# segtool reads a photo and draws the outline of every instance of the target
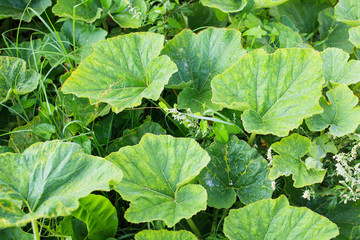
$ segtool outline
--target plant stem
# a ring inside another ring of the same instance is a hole
[[[252,133],[248,141],[248,143],[251,147],[252,146],[256,136],[256,133]]]
[[[35,240],[40,240],[40,237],[38,227],[37,222],[36,220],[32,220],[31,222],[33,231],[34,239]]]
[[[212,232],[216,234],[216,232],[217,222],[219,214],[219,209],[215,209],[215,210],[214,214],[211,228],[211,232]]]
[[[193,219],[186,219],[187,222],[190,227],[195,235],[200,238],[201,236],[201,234],[199,230],[195,224],[192,220]]]
[[[172,107],[167,103],[165,99],[163,99],[160,95],[159,100],[160,102],[166,105],[167,108],[171,109]]]

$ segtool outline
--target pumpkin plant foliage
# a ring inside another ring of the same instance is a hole
[[[279,240],[285,239],[354,240],[360,237],[360,0],[84,0],[0,0],[0,239],[109,240],[121,239],[150,240],[240,239]]]
[[[224,227],[225,236],[232,240],[239,239],[252,239],[257,240],[264,239],[268,240],[283,239],[307,239],[315,240],[320,239],[327,240],[337,236],[339,233],[337,226],[326,218],[319,215],[306,208],[299,208],[290,206],[286,197],[282,195],[277,199],[262,200],[243,208],[230,210],[229,216],[225,218]]]
[[[232,136],[226,144],[215,142],[206,149],[211,157],[211,161],[202,171],[199,178],[201,183],[207,191],[208,195],[208,205],[217,208],[229,208],[234,204],[237,196],[243,204],[247,204],[271,197],[273,191],[271,187],[271,182],[268,177],[269,173],[268,163],[256,150],[252,148],[245,142],[234,136]]]
[[[321,59],[319,53],[310,49],[298,49],[280,49],[272,54],[268,54],[263,50],[256,50],[247,54],[231,68],[224,73],[215,77],[211,84],[213,91],[213,102],[228,108],[238,110],[245,110],[241,117],[246,131],[258,134],[273,134],[279,136],[287,136],[289,131],[299,126],[304,118],[323,112],[318,102],[321,95],[321,91],[324,80],[321,67]]]
[[[205,189],[200,185],[190,183],[209,162],[210,158],[206,151],[201,148],[194,140],[186,138],[176,138],[166,135],[158,135],[146,134],[141,140],[138,145],[125,147],[122,148],[117,152],[110,154],[106,159],[112,162],[121,168],[124,173],[124,177],[121,183],[116,185],[115,188],[125,200],[131,201],[130,207],[125,214],[125,218],[129,221],[135,223],[145,222],[155,220],[163,220],[167,226],[172,227],[183,218],[189,218],[201,210],[206,209],[207,194]]]
[[[52,142],[38,143],[33,145],[26,149],[22,154],[6,153],[0,155],[0,186],[6,197],[1,199],[0,216],[0,227],[3,228],[19,226],[23,226],[29,222],[41,218],[49,218],[69,215],[79,207],[79,199],[86,196],[96,190],[110,191],[112,184],[118,184],[122,178],[122,173],[120,169],[108,161],[101,158],[84,154],[80,146],[73,143],[63,143],[59,141],[50,141]],[[30,209],[28,213],[22,211],[16,203],[20,201]],[[12,174],[16,170],[16,175]]]
[[[61,90],[66,94],[74,94],[79,97],[85,97],[89,98],[91,104],[98,104],[102,102],[108,103],[112,106],[112,110],[117,113],[127,108],[135,107],[141,104],[142,98],[148,98],[153,100],[157,100],[172,74],[177,71],[176,65],[172,62],[168,56],[158,56],[163,47],[164,38],[162,35],[150,33],[133,33],[131,34],[108,39],[95,44],[93,52],[89,57],[85,59],[66,81]]]
[[[210,84],[213,78],[217,75],[222,73],[229,68],[243,56],[246,52],[241,46],[241,33],[235,30],[208,28],[197,35],[189,30],[185,30],[178,35],[166,44],[162,52],[167,55],[177,64],[178,72],[173,75],[166,87],[183,90],[178,97],[178,108],[189,108],[194,112],[203,112],[208,109],[219,110],[221,107],[211,102],[212,93]]]

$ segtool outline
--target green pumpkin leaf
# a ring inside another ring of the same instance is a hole
[[[100,41],[105,39],[107,32],[101,28],[97,28],[93,25],[77,21],[73,25],[73,20],[67,20],[63,25],[61,29],[62,34],[71,44],[75,43],[75,47],[82,48],[75,55],[80,55],[80,59],[86,58],[92,51],[92,44]]]
[[[73,94],[65,94],[61,91],[58,91],[57,105],[64,107],[66,112],[67,116],[73,116],[75,120],[79,120],[83,122],[87,125],[94,121],[98,117],[104,116],[110,112],[111,106],[105,103],[101,103],[96,105],[91,105],[88,98],[79,98]],[[60,82],[62,83],[72,75],[68,72],[60,77]]]
[[[307,168],[306,163],[301,159],[309,152],[311,145],[311,141],[307,138],[295,133],[288,137],[284,138],[279,142],[272,144],[271,147],[274,151],[278,153],[279,155],[274,156],[272,163],[273,166],[270,170],[269,178],[273,180],[283,175],[288,176],[291,174],[293,175],[294,187],[298,188],[313,184],[322,182],[327,170],[315,168]]]
[[[112,152],[118,151],[121,147],[135,145],[139,143],[141,139],[146,133],[150,133],[155,135],[159,135],[166,134],[166,132],[161,126],[161,125],[155,122],[145,122],[140,126],[130,130],[128,129],[125,130],[122,137],[114,141],[109,147],[109,151]]]
[[[44,123],[41,117],[40,116],[36,116],[29,122],[26,125],[18,127],[14,129],[13,130],[10,136],[9,143],[9,147],[13,148],[16,152],[22,152],[31,145],[38,142],[42,142],[43,140],[41,137],[33,133],[33,129],[37,126],[43,123]]]
[[[184,30],[173,39],[166,44],[162,53],[168,55],[176,64],[178,68],[178,72],[172,76],[167,87],[170,88],[181,89],[185,88],[178,97],[178,108],[189,108],[194,112],[203,112],[208,109],[218,110],[222,109],[211,102],[212,93],[210,83],[214,77],[228,69],[243,56],[247,53],[241,46],[241,33],[237,30],[208,28],[197,35],[190,30]]]
[[[257,8],[269,8],[277,6],[282,4],[288,1],[289,0],[254,0],[255,6]]]
[[[346,204],[342,203],[336,205],[335,208],[329,208],[328,204],[322,204],[315,209],[319,214],[323,215],[336,224],[340,229],[340,235],[335,240],[347,240],[351,239],[354,240],[358,238],[351,238],[352,233],[355,232],[360,225],[360,217],[359,219],[360,211],[360,201],[354,202],[350,201]],[[359,235],[356,236],[359,237]]]
[[[320,41],[321,45],[315,44],[314,48],[320,51],[324,50],[330,47],[334,47],[342,49],[350,54],[353,52],[354,47],[349,40],[349,30],[351,27],[341,22],[336,21],[334,14],[334,8],[327,8],[319,13],[318,18],[319,25]]]
[[[239,140],[236,136],[232,136],[227,144],[223,144],[219,142],[215,142],[206,149],[210,156],[211,160],[207,167],[202,170],[199,176],[200,183],[204,186],[208,194],[208,205],[212,207],[221,208],[230,208],[236,200],[237,195],[243,204],[249,204],[267,198],[271,198],[272,192],[270,179],[268,178],[269,172],[268,162],[254,149],[249,146],[246,142]]]
[[[118,222],[117,213],[115,208],[112,204],[109,199],[103,196],[91,194],[86,197],[79,200],[79,208],[70,214],[87,224],[88,234],[87,238],[94,240],[102,240],[108,237],[114,237],[116,233],[118,226]]]
[[[0,56],[0,103],[7,101],[11,96],[11,94],[23,95],[24,94],[29,93],[36,89],[39,83],[40,75],[33,70],[26,70],[26,63],[24,60],[17,58],[4,56]]]
[[[294,49],[279,49],[273,54],[268,54],[263,50],[256,50],[247,54],[230,69],[223,74],[217,76],[212,80],[213,98],[213,102],[228,108],[238,110],[245,110],[241,117],[246,131],[258,134],[273,134],[279,136],[287,136],[289,131],[299,126],[304,118],[322,112],[318,102],[321,95],[321,91],[324,80],[321,67],[321,59],[319,53],[310,49]]]
[[[324,111],[323,113],[316,115],[306,119],[306,123],[311,131],[320,131],[330,126],[329,130],[330,134],[334,135],[338,137],[354,132],[360,123],[360,108],[356,106],[358,102],[358,99],[348,87],[344,85],[340,85],[335,88],[330,90],[326,94],[329,100],[329,103],[323,96],[320,100],[320,104]]]
[[[31,146],[25,150],[23,154],[16,154],[10,153],[0,154],[0,187],[8,198],[0,199],[0,228],[19,226],[24,226],[29,222],[41,218],[51,218],[70,215],[75,210],[79,207],[79,199],[88,195],[93,191],[98,190],[110,191],[112,184],[118,184],[122,178],[122,174],[121,170],[111,163],[101,158],[84,154],[79,144],[65,143],[58,141],[52,141],[52,142],[38,143]],[[29,209],[29,213],[23,213],[14,202],[19,200],[23,201]]]
[[[22,19],[23,21],[30,22],[32,18],[32,17],[36,16],[36,14],[27,8],[32,8],[36,13],[40,15],[44,12],[47,7],[51,6],[52,3],[51,0],[20,0],[22,1],[16,0],[0,0],[0,19],[11,17],[14,19]]]
[[[360,49],[360,26],[352,28],[349,31],[349,39],[352,44],[357,48]]]
[[[360,60],[352,60],[348,62],[349,54],[340,49],[334,48],[327,48],[321,55],[323,63],[323,69],[325,80],[328,82],[335,83],[344,84],[348,85],[356,83],[360,81]]]
[[[0,239],[7,240],[33,240],[34,238],[35,237],[31,234],[25,232],[20,228],[8,228],[0,230]]]
[[[65,236],[70,236],[72,240],[84,240],[88,234],[87,227],[85,223],[71,216],[66,216],[60,223],[57,227],[56,229],[57,233],[58,233]]]
[[[174,231],[162,230],[158,231],[150,230],[143,230],[135,235],[135,240],[195,240],[197,239],[195,235],[189,232],[184,230],[178,231]]]
[[[337,20],[338,21],[343,22],[351,26],[355,27],[360,25],[360,2],[357,0],[339,0],[338,4],[335,7],[335,16]]]
[[[140,105],[142,98],[148,98],[154,100],[158,99],[165,85],[171,76],[177,69],[175,64],[166,56],[162,56],[158,57],[163,46],[164,36],[152,33],[131,33],[133,34],[124,35],[99,42],[93,45],[94,51],[89,57],[82,61],[78,68],[73,72],[63,85],[62,90],[65,94],[72,93],[79,97],[85,97],[89,98],[91,104],[105,102],[110,104],[114,112],[118,113],[124,109],[134,107]]]
[[[270,14],[275,17],[279,20],[284,16],[288,18],[295,24],[296,28],[300,30],[300,32],[309,34],[317,30],[318,25],[317,20],[319,12],[330,6],[328,3],[324,3],[324,1],[320,0],[289,0],[283,4],[279,6],[274,7],[270,9]]]
[[[331,239],[339,234],[339,231],[336,225],[326,218],[304,207],[300,208],[290,206],[286,197],[282,195],[277,199],[263,200],[239,209],[231,209],[229,215],[225,218],[224,225],[224,234],[231,240],[239,239],[266,240],[291,239],[324,240]]]
[[[242,10],[247,4],[247,0],[201,0],[201,3],[205,6],[213,8],[217,8],[224,12],[238,12]]]
[[[183,218],[189,218],[201,210],[205,210],[207,198],[206,191],[201,185],[189,184],[210,161],[209,155],[193,139],[183,138],[175,138],[170,136],[164,135],[159,136],[150,134],[146,134],[141,140],[139,145],[123,147],[117,152],[111,154],[106,158],[120,167],[124,173],[124,178],[121,183],[114,187],[121,195],[123,199],[131,202],[130,207],[125,214],[125,218],[129,221],[135,223],[157,220],[164,220],[168,227],[172,227]]]
[[[53,13],[58,16],[60,17],[71,18],[71,20],[75,14],[75,20],[85,21],[83,22],[91,23],[100,18],[102,10],[100,1],[98,0],[93,0],[90,5],[85,3],[88,1],[78,0],[58,0],[56,4],[52,9]]]

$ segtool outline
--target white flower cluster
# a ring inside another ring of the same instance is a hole
[[[199,124],[199,120],[191,117],[190,116],[186,115],[188,114],[192,114],[191,110],[189,108],[186,110],[187,114],[181,113],[183,112],[179,112],[178,109],[174,108],[168,109],[170,108],[165,108],[164,110],[171,114],[174,119],[182,124],[183,124],[189,128],[196,128],[194,129],[200,128]]]
[[[314,199],[314,196],[315,192],[312,190],[307,190],[309,189],[305,190],[302,196],[302,198],[307,199],[309,202],[312,196]]]
[[[350,153],[341,153],[334,156],[334,158],[336,161],[336,169],[337,175],[341,176],[344,180],[338,182],[346,188],[341,192],[340,196],[344,201],[345,205],[349,201],[356,201],[360,199],[360,163],[354,164],[354,162],[358,156],[357,151],[360,147],[360,143],[357,143],[352,149]]]
[[[127,8],[129,8],[129,12],[133,14],[132,18],[133,17],[139,19],[141,16],[141,12],[139,11],[138,10],[136,6],[135,8],[129,0],[124,0],[125,4],[127,4]]]

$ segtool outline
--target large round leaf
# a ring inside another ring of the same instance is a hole
[[[326,172],[325,170],[316,168],[308,168],[307,164],[302,159],[310,150],[311,144],[311,140],[296,133],[284,138],[279,142],[275,143],[271,145],[272,149],[280,155],[273,156],[273,160],[272,162],[273,166],[270,170],[270,179],[275,179],[282,175],[288,176],[292,173],[294,181],[294,186],[298,188],[313,184],[322,182]]]
[[[360,108],[356,106],[359,100],[347,86],[343,85],[339,85],[339,86],[327,92],[326,94],[329,100],[329,103],[324,96],[320,100],[320,104],[324,111],[323,113],[315,115],[305,120],[307,125],[311,131],[320,131],[330,126],[329,130],[330,134],[340,137],[350,133],[354,132],[360,123]]]
[[[338,21],[343,22],[354,27],[360,25],[360,1],[356,0],[339,0],[339,2],[335,7],[335,16]]]
[[[140,232],[135,235],[135,240],[195,240],[197,239],[195,235],[187,231],[182,230],[180,231],[174,231],[162,230],[158,231],[150,230],[145,230]]]
[[[349,39],[350,41],[355,47],[360,49],[360,26],[352,28],[349,30],[349,34],[350,38]]]
[[[137,223],[155,220],[164,220],[169,227],[173,226],[183,218],[189,218],[200,210],[206,209],[206,204],[207,198],[206,191],[201,185],[189,184],[209,162],[210,158],[206,151],[201,148],[198,143],[191,139],[185,138],[175,138],[170,136],[146,134],[141,140],[139,145],[123,147],[117,152],[111,154],[106,158],[120,167],[124,173],[124,178],[122,182],[114,187],[118,191],[124,199],[131,202],[130,207],[125,213],[125,217],[129,222]]]
[[[26,63],[24,60],[17,58],[4,56],[0,56],[0,103],[1,103],[9,99],[12,93],[16,94],[21,95],[28,93],[36,89],[40,79],[40,75],[33,70],[26,70]]]
[[[213,79],[212,83],[213,93],[213,102],[232,109],[242,110],[246,109],[241,117],[243,121],[246,131],[259,134],[272,134],[280,136],[284,136],[288,135],[289,131],[299,126],[304,118],[323,112],[318,102],[321,95],[321,91],[324,80],[321,66],[322,62],[319,53],[310,49],[295,49],[279,49],[273,54],[268,54],[263,50],[256,50],[246,55],[230,69],[223,74],[219,75]]]
[[[236,12],[240,11],[246,6],[247,2],[247,0],[201,0],[201,3],[205,6],[207,6],[213,8],[217,8],[224,12]]]
[[[327,82],[345,84],[347,85],[356,83],[360,81],[360,60],[350,60],[348,63],[349,54],[340,49],[334,48],[327,48],[321,55],[323,62],[323,70],[325,79]]]
[[[242,208],[234,210],[230,210],[229,216],[225,218],[224,227],[224,234],[231,240],[239,239],[240,240],[246,239],[259,240],[292,240],[296,239],[317,240],[325,240],[330,239],[338,235],[339,233],[337,226],[326,218],[304,207],[300,208],[290,206],[286,196],[282,196],[277,199],[263,200]]]
[[[246,142],[239,140],[236,136],[232,136],[227,144],[223,144],[218,142],[213,143],[206,149],[211,157],[210,163],[201,172],[199,178],[201,183],[207,191],[208,195],[208,205],[212,207],[221,208],[230,208],[236,200],[236,195],[245,204],[249,204],[265,198],[271,198],[272,192],[270,179],[268,178],[269,172],[268,162],[254,149],[249,146]]]
[[[40,15],[44,12],[47,7],[51,6],[51,0],[0,0],[0,19],[8,17],[11,17],[15,19],[22,19],[23,21],[30,22],[33,16],[34,17],[35,16],[35,15],[36,14],[27,8],[32,8],[36,13]]]
[[[41,218],[50,218],[69,215],[80,205],[78,199],[86,196],[93,191],[98,190],[110,190],[110,184],[118,184],[122,177],[122,173],[120,169],[113,164],[101,158],[84,154],[80,146],[73,143],[65,143],[58,141],[52,141],[52,142],[38,143],[31,146],[21,154],[6,153],[0,155],[0,189],[6,193],[6,199],[0,199],[0,227],[22,226],[33,220]],[[22,212],[16,205],[16,200],[21,200],[28,208],[29,213]]]
[[[182,32],[166,44],[162,53],[167,55],[177,64],[178,72],[172,76],[168,85],[169,88],[182,89],[186,87],[180,94],[178,98],[178,108],[189,108],[194,112],[202,112],[210,108],[217,111],[221,108],[211,102],[212,93],[210,83],[214,77],[228,69],[243,56],[247,53],[241,46],[241,33],[237,30],[208,28],[197,35],[190,30],[186,30]]]
[[[142,98],[147,98],[157,100],[170,77],[177,69],[175,64],[166,56],[158,56],[163,47],[164,36],[152,33],[134,33],[113,38],[94,44],[94,50],[92,54],[82,62],[66,81],[61,89],[65,93],[72,93],[79,97],[88,97],[91,103],[96,103],[105,102],[110,104],[114,112],[119,112],[126,108],[140,105]]]

